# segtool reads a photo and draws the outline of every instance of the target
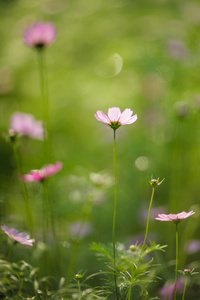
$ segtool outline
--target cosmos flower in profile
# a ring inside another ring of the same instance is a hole
[[[30,239],[30,238],[29,234],[25,233],[19,233],[15,228],[9,229],[6,225],[2,225],[4,226],[1,226],[3,231],[12,239],[17,242],[24,245],[33,246],[33,242],[35,242],[35,240],[34,239]]]
[[[43,166],[40,170],[34,170],[30,171],[30,173],[23,175],[19,175],[19,179],[23,181],[28,182],[43,181],[44,179],[49,177],[53,175],[62,169],[62,163],[58,161],[54,164],[51,164]]]
[[[183,212],[176,214],[167,214],[169,215],[163,214],[158,214],[158,217],[154,219],[161,221],[168,221],[176,223],[179,223],[180,221],[189,217],[195,213],[194,211],[191,211],[187,213],[188,212],[183,211]]]
[[[9,132],[12,132],[12,134],[16,134],[16,133],[20,136],[26,136],[37,139],[42,140],[43,140],[44,136],[42,121],[36,121],[33,115],[20,112],[16,112],[11,116],[10,121],[10,127]]]
[[[108,109],[108,115],[107,115],[102,111],[98,110],[95,115],[95,118],[99,121],[105,124],[110,126],[111,128],[115,130],[119,128],[120,126],[124,125],[128,125],[134,123],[137,119],[137,114],[133,115],[132,116],[133,112],[131,109],[127,108],[122,112],[121,112],[120,108],[116,107],[113,107]]]
[[[26,45],[30,47],[33,47],[41,49],[51,44],[55,41],[56,35],[56,30],[53,24],[52,24],[48,22],[37,22],[32,25],[26,28],[24,32],[23,40]]]

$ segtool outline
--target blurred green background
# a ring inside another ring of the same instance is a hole
[[[81,220],[85,203],[92,193],[94,199],[101,198],[87,217],[90,227],[90,232],[81,242],[77,269],[95,270],[93,254],[88,251],[88,246],[92,241],[106,243],[111,242],[113,207],[113,131],[96,120],[94,115],[97,110],[102,110],[106,113],[109,107],[131,108],[138,115],[138,119],[133,125],[121,127],[117,131],[117,168],[118,198],[116,239],[129,245],[139,239],[143,239],[146,223],[145,212],[148,208],[151,192],[149,181],[152,177],[166,180],[156,190],[153,207],[162,207],[156,212],[176,213],[193,209],[197,214],[180,224],[180,268],[184,268],[194,261],[197,267],[199,252],[188,255],[185,244],[192,239],[199,239],[200,117],[200,2],[192,0],[133,0],[56,0],[0,0],[0,125],[2,134],[0,140],[0,184],[1,224],[15,227],[22,231],[28,230],[24,213],[24,204],[19,184],[11,145],[5,141],[4,136],[9,127],[10,116],[17,111],[33,114],[37,120],[42,120],[42,105],[39,82],[37,57],[35,51],[25,46],[22,40],[24,28],[36,21],[51,21],[57,29],[57,38],[54,44],[46,49],[46,60],[48,75],[50,110],[53,153],[53,163],[58,160],[63,161],[63,170],[51,179],[51,195],[53,203],[61,262],[54,266],[54,274],[65,274],[71,246],[70,224]],[[175,231],[172,224],[152,220],[150,224],[150,236],[158,243],[169,245],[162,259],[164,264],[175,257]],[[25,173],[43,166],[43,142],[24,138],[20,143],[20,151]],[[41,240],[41,206],[42,190],[39,183],[28,184],[35,225],[35,238]],[[92,173],[106,174],[105,185],[95,181]],[[22,259],[20,250],[14,254],[18,258]],[[165,271],[165,277],[171,276]]]

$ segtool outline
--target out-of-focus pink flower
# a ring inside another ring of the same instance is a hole
[[[191,211],[187,213],[188,212],[183,211],[183,212],[176,214],[171,214],[165,215],[167,214],[158,214],[158,217],[154,219],[161,221],[170,221],[175,223],[179,223],[180,221],[189,217],[195,213],[196,212]]]
[[[32,25],[26,28],[24,32],[23,40],[26,45],[31,47],[42,48],[49,45],[53,43],[56,37],[56,30],[53,24],[46,22],[48,23],[42,22],[37,22]]]
[[[126,244],[129,245],[133,244],[138,246],[142,246],[142,245],[144,241],[144,233],[140,233],[142,234],[135,235],[131,237],[130,237],[126,240]],[[154,233],[152,233],[148,235],[146,242],[147,245],[150,246],[150,241],[157,240],[158,238],[156,234]]]
[[[1,226],[3,230],[9,237],[15,241],[25,245],[32,246],[33,246],[33,242],[35,242],[35,240],[34,239],[30,239],[30,236],[26,233],[19,233],[18,230],[14,229],[15,228],[9,229],[6,225],[2,225],[4,226]]]
[[[190,240],[186,245],[186,250],[188,254],[193,254],[199,251],[200,251],[200,240],[197,240],[193,239],[195,240]]]
[[[11,117],[10,122],[10,130],[12,130],[22,136],[27,136],[41,140],[43,140],[43,130],[42,121],[36,121],[33,115],[19,112],[15,112]]]
[[[174,295],[174,291],[175,285],[174,283],[172,284],[167,284],[162,287],[159,291],[159,295],[160,295],[162,300],[172,300]]]
[[[42,180],[51,176],[56,173],[62,169],[62,163],[58,161],[54,164],[51,164],[43,166],[40,170],[32,170],[29,174],[23,175],[19,175],[19,179],[25,181],[25,182],[29,182],[42,181]]]
[[[174,296],[175,283],[167,283],[158,291],[160,292],[158,292],[161,297],[162,300],[171,300],[175,297]],[[183,285],[182,282],[181,277],[177,280],[176,289],[177,287],[177,292],[181,293],[183,289]]]
[[[160,206],[158,207],[152,207],[150,213],[150,220],[155,220],[156,216],[157,218],[158,212],[160,212],[165,213],[166,211],[166,207],[164,206]],[[139,212],[138,216],[138,220],[142,225],[147,218],[148,216],[148,209],[145,208],[143,206]]]
[[[102,111],[98,110],[95,115],[96,119],[101,122],[107,125],[108,125],[115,130],[121,126],[124,125],[126,125],[134,123],[137,119],[137,114],[133,115],[132,116],[133,112],[132,110],[128,108],[126,109],[121,113],[121,112],[120,108],[116,107],[113,107],[108,109],[108,115],[107,115]]]
[[[168,51],[170,56],[177,60],[179,60],[185,58],[188,54],[188,48],[187,50],[186,45],[182,42],[184,41],[171,39],[168,42]]]
[[[76,221],[78,222],[72,222],[69,227],[68,229],[69,233],[73,238],[79,236],[79,238],[83,238],[87,236],[92,232],[92,228],[91,224],[87,222],[87,223],[84,224],[80,221]]]

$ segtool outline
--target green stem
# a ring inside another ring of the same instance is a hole
[[[10,259],[13,246],[14,242],[13,241],[10,247],[7,259],[8,262],[10,262]]]
[[[23,285],[23,280],[22,278],[21,282],[17,295],[19,300],[19,296],[20,296]]]
[[[117,200],[117,188],[116,171],[116,131],[114,128],[114,134],[113,151],[113,155],[114,173],[114,205],[113,222],[112,238],[113,242],[113,253],[114,271],[114,282],[115,286],[116,298],[118,299],[117,283],[116,276],[116,259],[115,242],[115,236],[116,218]]]
[[[184,300],[185,296],[186,289],[187,281],[187,275],[186,275],[184,287],[183,295],[182,296],[182,300]]]
[[[50,128],[49,108],[48,94],[47,81],[47,77],[46,75],[44,50],[42,49],[38,49],[37,52],[38,56],[39,72],[40,87],[42,100],[43,100],[43,112],[44,132],[44,150],[45,160],[45,164],[51,160],[51,155]]]
[[[178,261],[178,223],[176,223],[176,261],[175,276],[175,281],[174,296],[174,300],[176,300],[176,292],[177,278]]]
[[[78,280],[78,288],[80,296],[82,295],[80,285],[80,280]]]
[[[48,179],[44,179],[42,182],[43,186],[44,198],[44,203],[43,208],[44,206],[43,219],[43,225],[45,225],[47,235],[49,232],[49,220],[51,224],[52,233],[53,233],[54,240],[56,239],[56,235],[55,228],[54,220],[52,208],[50,196],[49,192]]]
[[[10,259],[12,250],[14,243],[13,241],[12,244],[10,246],[9,253],[8,254],[7,261],[10,262]],[[2,280],[3,284],[6,279],[7,277],[7,274],[5,270],[4,276]]]
[[[146,228],[146,231],[144,240],[143,245],[141,251],[142,253],[143,251],[145,246],[148,233],[149,226],[149,222],[151,209],[152,204],[154,195],[155,187],[154,188],[153,186],[152,191],[150,202],[148,213]]]
[[[45,65],[45,55],[44,49],[38,49],[37,54],[38,54],[39,76],[40,84],[41,96],[43,103],[43,111],[44,133],[44,164],[50,163],[52,155],[50,129],[49,106],[48,96],[47,79]],[[43,208],[43,232],[44,242],[48,244],[49,222],[49,216],[51,220],[52,229],[55,239],[55,234],[53,218],[51,213],[50,204],[50,200],[47,182],[44,179],[43,186],[44,191]],[[45,256],[45,264],[46,272],[48,275],[49,267],[49,254],[48,252]]]
[[[42,182],[43,190],[43,231],[43,239],[46,246],[49,245],[49,223],[51,220],[52,222],[51,216],[50,200],[48,186],[48,179],[44,179],[40,182]],[[46,275],[49,275],[50,265],[50,257],[48,249],[48,247],[44,258],[44,264]],[[53,228],[54,228],[51,222],[53,235],[55,240],[55,232]]]
[[[42,223],[43,227],[43,241],[46,247],[48,245],[49,237],[48,239],[49,229],[49,221],[48,216],[49,214],[48,203],[46,195],[46,186],[45,188],[46,182],[45,184],[46,179],[40,182],[42,182],[43,190],[43,199],[42,203],[43,209]],[[49,275],[49,263],[50,265],[49,257],[49,253],[47,248],[43,255],[45,256],[41,258],[43,259],[45,274],[46,276]]]
[[[24,181],[22,180],[20,180],[21,187],[23,195],[25,206],[27,221],[31,236],[33,236],[33,219],[32,214],[31,207],[29,199],[26,185]],[[18,150],[18,147],[16,142],[12,142],[14,155],[16,163],[18,174],[18,175],[22,175],[23,174],[22,169],[20,157]]]
[[[131,300],[131,294],[133,281],[132,281],[134,274],[133,268],[134,266],[132,263],[131,272],[131,282],[130,283],[128,295],[127,299],[130,300]],[[134,254],[132,257],[132,261],[134,258]]]
[[[43,191],[43,214],[42,218],[43,224],[43,240],[45,244],[47,243],[48,227],[48,208],[46,196],[45,189],[45,184],[44,182],[45,180],[42,181]]]
[[[89,199],[85,204],[83,208],[83,214],[81,220],[82,218],[82,221],[76,236],[75,240],[73,244],[73,249],[72,254],[69,265],[68,272],[66,278],[67,286],[70,282],[70,279],[74,269],[74,267],[76,263],[78,255],[79,248],[80,242],[80,235],[83,228],[83,227],[87,221],[91,212],[92,208],[92,203]]]
[[[132,284],[132,278],[130,283],[128,295],[128,300],[131,300],[131,296]]]

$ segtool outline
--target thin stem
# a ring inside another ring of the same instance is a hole
[[[8,254],[7,261],[10,262],[10,259],[12,250],[14,243],[13,241],[12,244],[10,246],[9,253]],[[7,277],[7,274],[5,270],[4,276],[2,280],[3,284],[6,279]]]
[[[67,278],[66,281],[68,285],[70,282],[71,275],[73,272],[74,267],[76,263],[79,249],[80,243],[80,235],[83,228],[88,219],[92,209],[92,203],[89,199],[85,204],[83,208],[82,222],[81,223],[78,231],[74,242],[73,245],[73,249],[72,254],[69,265],[68,272],[66,278]]]
[[[21,186],[22,191],[25,205],[26,214],[28,226],[31,234],[32,237],[33,235],[33,220],[31,208],[29,199],[26,185],[24,181],[22,180],[20,180]],[[18,147],[16,142],[12,142],[14,155],[16,163],[18,174],[19,175],[23,174],[22,169],[20,157],[18,150]]]
[[[176,223],[176,261],[175,276],[175,281],[174,296],[174,300],[176,300],[176,292],[177,278],[178,261],[178,223]]]
[[[45,244],[47,243],[48,227],[48,216],[47,218],[48,212],[48,208],[46,199],[44,183],[42,180],[43,192],[44,196],[43,197],[43,214],[42,218],[43,226],[43,240]]]
[[[43,112],[44,132],[44,146],[45,162],[46,164],[49,160],[50,162],[51,154],[51,144],[50,139],[51,141],[50,132],[50,126],[49,109],[48,92],[47,83],[47,79],[45,66],[45,62],[44,49],[38,49],[37,54],[38,54],[39,74],[40,85],[41,95],[43,102]]]
[[[43,186],[44,198],[44,208],[43,221],[43,225],[45,225],[46,231],[48,234],[49,230],[49,220],[50,220],[52,232],[53,234],[54,240],[56,239],[56,235],[55,228],[54,219],[52,209],[51,201],[50,197],[49,190],[48,180],[46,179],[45,178],[42,182]]]
[[[187,281],[187,276],[186,274],[185,280],[184,289],[182,297],[182,300],[184,300],[185,296],[186,289]]]
[[[37,54],[38,54],[39,74],[41,96],[43,103],[43,111],[44,133],[44,163],[46,164],[50,162],[52,157],[51,144],[50,139],[51,141],[50,130],[49,105],[48,96],[47,79],[45,65],[45,55],[44,49],[38,49]],[[43,186],[44,191],[43,208],[43,228],[44,242],[48,242],[48,238],[47,235],[49,232],[49,215],[51,219],[52,228],[54,236],[55,239],[55,236],[54,223],[50,207],[50,200],[47,182],[44,179]],[[48,258],[46,254],[45,257],[45,263],[46,273],[48,273],[49,266],[48,261],[49,263],[49,256]]]
[[[43,202],[42,200],[43,212],[42,220],[43,228],[43,241],[46,246],[48,245],[49,239],[49,208],[47,196],[46,185],[46,179],[40,182],[42,182],[43,190]],[[42,258],[44,263],[44,265],[45,275],[49,275],[49,265],[50,263],[49,258],[49,254],[47,249],[46,252],[44,254],[44,258]]]
[[[80,280],[78,280],[78,288],[80,296],[82,295],[80,285]]]
[[[14,242],[13,241],[10,247],[7,259],[8,262],[10,262],[10,259],[13,246]]]
[[[113,150],[113,154],[114,172],[114,205],[113,222],[113,229],[112,233],[113,247],[113,256],[114,268],[114,272],[116,271],[116,259],[115,242],[115,236],[116,218],[117,200],[117,188],[116,171],[116,131],[114,128],[114,133]],[[116,298],[118,299],[117,283],[116,280],[116,273],[114,273],[114,281],[115,286]]]
[[[128,300],[131,300],[131,296],[132,284],[132,278],[130,283],[128,295]]]
[[[142,253],[143,251],[145,246],[148,233],[149,226],[149,222],[151,209],[152,204],[154,195],[155,187],[152,187],[152,191],[149,207],[147,221],[146,227],[146,231],[144,240],[143,245],[141,251]]]
[[[67,278],[66,280],[67,286],[69,285],[72,273],[73,273],[74,266],[75,266],[78,254],[79,246],[79,242],[80,242],[79,238],[79,234],[78,232],[76,239],[73,244],[73,249],[69,265],[68,272],[66,278]],[[82,230],[82,225],[81,228]]]
[[[132,286],[133,281],[132,281],[134,273],[133,269],[134,265],[132,263],[131,270],[131,280],[129,288],[128,296],[127,299],[130,300],[131,300],[131,296]],[[134,255],[131,257],[134,258]]]
[[[23,278],[22,278],[20,286],[17,294],[19,300],[19,296],[20,296],[23,285]]]

